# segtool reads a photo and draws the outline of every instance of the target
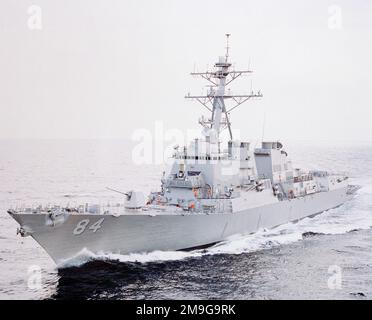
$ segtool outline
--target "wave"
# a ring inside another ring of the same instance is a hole
[[[199,257],[203,255],[203,251],[192,251],[188,252],[180,251],[155,251],[148,253],[132,253],[127,255],[115,253],[98,253],[96,254],[86,249],[84,249],[75,256],[60,263],[58,266],[59,269],[64,268],[79,267],[87,263],[95,260],[106,261],[114,261],[130,263],[144,263],[166,261],[175,261],[193,257]]]

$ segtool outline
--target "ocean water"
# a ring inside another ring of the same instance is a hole
[[[295,224],[291,223],[269,230],[261,230],[254,235],[233,237],[229,240],[207,249],[188,252],[155,252],[144,254],[119,255],[115,254],[97,255],[87,252],[57,267],[38,244],[29,237],[25,238],[16,235],[17,224],[7,215],[6,210],[12,206],[55,203],[64,204],[119,202],[123,200],[119,194],[108,191],[106,187],[122,190],[136,189],[148,192],[159,188],[163,165],[134,165],[131,156],[132,144],[126,141],[114,140],[44,140],[14,141],[2,140],[0,144],[0,299],[179,299],[372,299],[372,143],[328,143],[290,142],[286,148],[295,166],[310,169],[322,169],[349,174],[351,182],[362,186],[354,198],[340,207],[323,213],[313,218],[307,218]],[[40,276],[35,284],[32,270],[40,270]]]

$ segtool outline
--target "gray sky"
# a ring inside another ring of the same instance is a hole
[[[254,70],[253,87],[262,90],[265,98],[245,105],[232,114],[233,126],[242,130],[242,136],[253,140],[261,135],[264,112],[266,116],[265,137],[279,139],[372,140],[372,115],[371,106],[372,80],[372,4],[371,0],[309,1],[183,0],[171,0],[152,1],[136,0],[104,1],[80,0],[46,1],[2,0],[0,6],[0,138],[128,138],[137,127],[153,129],[155,120],[163,120],[166,128],[196,128],[196,122],[203,110],[197,103],[184,101],[183,97],[187,92],[200,93],[204,83],[189,76],[195,63],[200,71],[216,62],[218,56],[224,54],[224,33],[231,33],[231,57],[238,67],[246,68],[250,62]],[[28,26],[30,15],[27,8],[34,4],[42,8],[42,30],[31,30]],[[249,92],[251,84],[250,78],[244,78],[232,88],[236,92]],[[330,8],[336,4],[342,11],[341,21]]]

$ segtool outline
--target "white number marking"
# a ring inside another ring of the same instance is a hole
[[[100,219],[88,228],[90,229],[88,230],[92,230],[95,233],[97,230],[101,228],[101,225],[104,220],[104,218]]]
[[[84,219],[77,223],[75,230],[74,228],[73,233],[75,235],[79,235],[83,233],[86,229],[91,220],[88,219]],[[93,232],[94,233],[103,226],[102,225],[104,218],[101,218],[90,226],[88,229],[88,230],[92,230]]]
[[[88,219],[83,219],[85,220],[81,220],[77,225],[73,232],[74,235],[78,235],[82,234],[85,230],[85,229],[89,223],[91,221]]]

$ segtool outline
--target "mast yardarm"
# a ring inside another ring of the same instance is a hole
[[[232,65],[229,61],[229,40],[230,34],[226,34],[226,52],[225,57],[220,57],[218,62],[214,64],[214,71],[198,72],[194,72],[190,74],[194,76],[199,76],[211,83],[210,89],[206,95],[194,95],[188,94],[185,98],[190,99],[194,99],[203,105],[211,114],[211,119],[206,119],[202,118],[199,122],[204,128],[208,129],[212,132],[215,132],[217,141],[211,141],[211,143],[218,143],[220,134],[226,127],[229,131],[230,140],[233,140],[233,138],[230,119],[229,120],[230,112],[232,111],[245,102],[253,98],[260,98],[264,95],[259,91],[255,92],[251,90],[250,94],[244,94],[236,95],[229,93],[226,94],[226,87],[232,83],[236,79],[244,74],[250,74],[254,72],[250,70],[233,70]],[[226,101],[228,100],[231,105],[228,108]]]

